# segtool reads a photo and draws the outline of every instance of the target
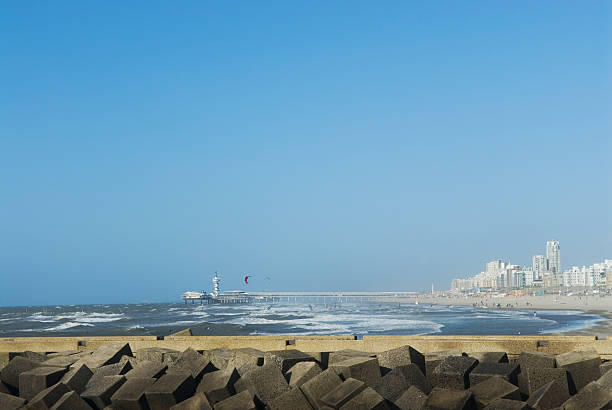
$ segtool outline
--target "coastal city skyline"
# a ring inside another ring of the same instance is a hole
[[[517,289],[535,287],[545,288],[558,287],[592,287],[603,286],[612,287],[612,259],[605,259],[601,262],[592,263],[591,265],[573,266],[569,269],[563,269],[561,263],[561,249],[559,240],[553,239],[546,242],[546,255],[537,254],[532,256],[532,266],[513,264],[500,259],[487,262],[485,270],[471,277],[465,278],[454,278],[451,282],[451,291],[458,292],[490,291],[495,290]]]

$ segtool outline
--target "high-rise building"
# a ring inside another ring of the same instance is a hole
[[[559,242],[553,239],[552,241],[547,241],[546,249],[547,267],[549,271],[553,273],[557,273],[561,272],[560,255],[560,249]]]
[[[545,256],[543,255],[534,255],[532,258],[532,267],[535,279],[538,280],[542,280],[544,272],[547,270],[547,260]]]
[[[505,267],[505,263],[500,260],[493,260],[495,261],[488,262],[486,265],[486,272],[489,273],[498,273],[502,271]]]

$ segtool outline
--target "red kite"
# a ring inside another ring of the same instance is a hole
[[[248,279],[253,276],[248,275],[244,277],[244,281],[246,285],[247,284],[248,286]]]

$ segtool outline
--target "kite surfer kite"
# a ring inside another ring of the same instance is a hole
[[[248,275],[244,277],[244,281],[247,286],[248,284],[248,279],[253,276],[249,275]]]

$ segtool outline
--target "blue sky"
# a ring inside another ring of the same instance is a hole
[[[487,261],[497,258],[528,265],[533,254],[545,252],[545,240],[560,240],[563,266],[590,264],[612,256],[611,179],[612,171],[611,6],[609,1],[387,2],[130,2],[3,2],[0,16],[0,305],[174,301],[184,290],[210,290],[213,271],[221,271],[224,289],[269,290],[416,290],[449,287],[451,278],[479,272]],[[245,273],[254,275],[247,288],[240,282]]]

